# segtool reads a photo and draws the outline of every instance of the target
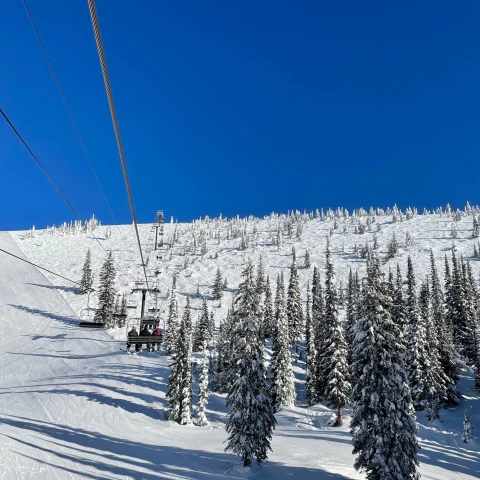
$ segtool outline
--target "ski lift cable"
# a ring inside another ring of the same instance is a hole
[[[47,178],[65,202],[76,217],[82,222],[82,219],[75,209],[65,196],[63,193],[50,176],[28,145],[21,135],[12,123],[4,111],[0,107],[0,113],[3,117],[30,154]],[[94,235],[92,231],[88,231],[104,251],[109,254],[98,238]],[[118,268],[121,270],[120,265],[114,260]]]
[[[98,20],[94,0],[88,0],[88,4],[99,58],[107,96],[109,106],[118,149],[127,192],[129,200],[132,217],[134,223],[137,240],[147,288],[149,288],[144,258],[141,245],[137,222],[126,164],[120,134],[114,102],[105,58]]]
[[[32,16],[26,0],[22,0],[33,28],[43,53],[51,73],[60,95],[81,146],[96,182],[113,220],[118,229],[123,242],[128,251],[128,247],[122,233],[109,202],[92,162],[74,118],[58,79],[56,75],[37,28]]]
[[[63,279],[75,284],[79,285],[80,283],[81,282],[75,281],[74,281],[64,276],[54,272],[48,269],[38,265],[28,260],[18,256],[12,253],[0,248],[0,252],[2,252],[24,262],[36,267],[37,268],[48,272]]]

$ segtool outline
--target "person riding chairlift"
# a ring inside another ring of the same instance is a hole
[[[152,334],[149,330],[147,325],[145,325],[141,331],[140,334],[140,336],[151,336]],[[146,344],[147,350],[147,351],[151,351],[152,347],[153,346],[149,343]]]
[[[163,334],[161,330],[157,327],[156,327],[152,334],[154,336],[158,336],[163,337]],[[157,344],[157,351],[160,350],[160,344]]]
[[[134,337],[138,337],[138,333],[135,326],[133,326],[131,330],[128,333],[128,337],[130,338]],[[137,344],[135,344],[135,351],[137,352],[141,349],[141,345]],[[128,352],[130,349],[130,343],[127,342],[126,348]]]

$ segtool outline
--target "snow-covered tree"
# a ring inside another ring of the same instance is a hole
[[[250,466],[253,458],[259,463],[266,460],[275,423],[273,408],[268,393],[268,386],[264,361],[264,347],[263,342],[260,338],[260,311],[252,263],[248,262],[243,273],[244,280],[240,286],[235,302],[235,309],[233,314],[237,340],[234,352],[233,368],[235,372],[235,378],[227,398],[227,406],[229,410],[229,418],[226,428],[228,435],[228,442],[225,450],[241,456],[244,466]]]
[[[314,269],[312,283],[312,320],[315,333],[315,349],[317,353],[316,360],[316,377],[317,385],[316,390],[319,397],[323,396],[326,384],[326,378],[322,363],[325,351],[325,335],[326,331],[325,322],[325,317],[324,313],[325,309],[323,293],[319,272],[316,266]]]
[[[316,364],[317,354],[315,344],[315,332],[312,314],[311,311],[311,295],[309,290],[309,286],[307,283],[307,294],[305,318],[306,318],[306,395],[308,404],[313,405],[319,401],[319,397],[317,389],[317,369]]]
[[[365,471],[369,480],[415,480],[419,479],[417,454],[419,449],[416,437],[416,426],[414,412],[403,359],[405,352],[402,330],[392,321],[390,314],[392,304],[386,285],[382,282],[378,259],[369,257],[367,269],[367,281],[363,293],[363,317],[356,323],[355,332],[352,373],[357,380],[352,392],[353,414],[351,424],[354,448],[353,453],[358,455],[354,465],[357,470]]]
[[[311,262],[309,250],[307,249],[305,253],[304,261],[304,265],[307,269],[311,267]]]
[[[223,282],[221,272],[219,266],[217,269],[215,278],[214,283],[212,289],[212,295],[214,300],[221,300],[221,299],[223,295]]]
[[[82,276],[79,293],[82,294],[87,294],[93,290],[93,276],[91,266],[91,254],[90,249],[87,252],[85,261],[83,267],[82,272]]]
[[[177,338],[179,325],[178,316],[178,307],[176,295],[176,278],[174,275],[173,279],[169,302],[167,322],[166,325],[166,336],[165,340],[167,345],[167,350],[169,355],[173,354],[175,345]]]
[[[393,259],[398,253],[399,248],[398,245],[395,234],[394,233],[388,245],[387,255],[387,259]]]
[[[115,287],[115,273],[116,275],[112,252],[107,253],[107,257],[100,271],[100,284],[98,298],[99,303],[93,320],[98,323],[105,323],[108,328],[114,326],[114,321],[113,316],[115,305],[116,294]]]
[[[193,346],[193,351],[197,352],[203,349],[204,344],[208,344],[209,340],[211,339],[210,334],[210,321],[207,303],[205,297],[203,300],[201,311],[195,327]]]
[[[423,410],[427,405],[427,393],[426,372],[428,368],[428,362],[426,344],[426,336],[425,327],[420,314],[416,289],[416,282],[411,258],[409,255],[407,263],[407,295],[406,302],[407,320],[406,341],[407,346],[406,365],[408,373],[413,403],[416,410]]]
[[[323,369],[326,382],[323,396],[330,401],[337,410],[336,426],[342,425],[342,409],[348,402],[351,386],[347,379],[348,373],[348,364],[347,360],[348,352],[346,343],[344,337],[343,327],[338,315],[337,298],[335,283],[334,269],[331,257],[329,242],[327,240],[326,265],[325,298],[325,309],[324,313],[325,323],[325,337],[324,341],[325,349],[321,365]]]
[[[265,287],[265,298],[263,308],[263,322],[262,329],[264,337],[267,338],[272,337],[274,329],[275,321],[272,293],[270,283],[269,277],[267,276]]]
[[[220,333],[217,345],[216,344],[217,356],[217,362],[215,370],[214,383],[215,391],[219,393],[228,393],[230,390],[236,375],[233,365],[235,360],[234,355],[234,350],[232,347],[232,342],[235,338],[235,328],[233,314],[230,309],[226,318],[220,325]]]
[[[198,426],[206,426],[209,424],[208,420],[206,416],[206,406],[208,402],[209,394],[209,371],[208,350],[207,345],[208,344],[204,343],[202,351],[202,359],[201,370],[199,378],[199,401],[197,418],[197,422],[196,422]]]
[[[288,331],[289,327],[285,312],[283,300],[279,305],[279,309],[275,334],[274,348],[272,362],[272,375],[271,394],[272,402],[275,412],[284,408],[294,406],[296,397],[295,385],[292,364],[289,335]]]
[[[260,254],[259,263],[257,267],[256,286],[257,291],[258,295],[262,295],[264,293],[266,284],[264,267],[262,257]]]
[[[349,358],[351,358],[351,348],[353,344],[354,332],[354,327],[358,319],[359,295],[358,277],[355,276],[350,267],[347,289],[346,306],[345,329],[345,337],[349,351]]]
[[[191,402],[192,394],[192,372],[191,368],[192,350],[192,330],[191,313],[189,300],[187,297],[187,302],[182,319],[174,347],[173,358],[173,362],[168,381],[168,390],[166,395],[169,406],[169,419],[183,425],[192,423],[192,406]]]
[[[463,426],[462,441],[465,443],[469,443],[472,439],[472,430],[468,412],[465,410],[463,422]]]
[[[429,419],[432,420],[439,418],[439,403],[446,400],[446,378],[443,372],[439,356],[437,332],[433,322],[431,303],[431,296],[428,282],[424,282],[421,287],[419,301],[421,319],[425,329],[425,337],[426,359],[424,367],[425,391],[425,399],[429,406]]]
[[[438,341],[438,348],[439,358],[445,378],[446,394],[446,402],[450,405],[455,405],[459,403],[459,396],[456,384],[457,378],[456,365],[454,359],[454,353],[453,338],[451,326],[447,324],[446,320],[444,304],[444,298],[433,253],[432,251],[430,255],[431,273],[431,293],[432,319],[433,327],[435,328]],[[448,284],[449,271],[447,268],[446,275]]]
[[[290,270],[290,278],[287,295],[287,308],[286,310],[288,322],[288,328],[290,339],[290,345],[295,347],[298,352],[298,341],[301,337],[303,332],[303,313],[301,303],[299,281],[294,249],[292,249],[293,258]]]

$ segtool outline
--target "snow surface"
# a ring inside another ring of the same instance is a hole
[[[0,255],[0,316],[3,326],[0,392],[0,417],[3,440],[0,444],[0,478],[42,479],[87,478],[93,479],[222,478],[365,478],[354,470],[351,440],[348,430],[349,413],[346,409],[344,427],[334,429],[328,425],[335,413],[322,404],[307,408],[299,406],[278,413],[269,461],[260,468],[242,469],[236,456],[225,453],[225,396],[211,394],[207,410],[210,427],[181,426],[165,420],[165,397],[169,359],[156,353],[144,353],[134,356],[122,353],[124,330],[106,332],[78,329],[78,316],[86,304],[86,296],[78,295],[74,286],[66,281],[5,255]],[[271,241],[277,220],[250,220],[247,225],[252,240],[254,225],[258,232],[255,247],[244,251],[238,249],[240,238],[226,240],[227,223],[165,225],[165,240],[178,228],[180,242],[174,246],[172,259],[163,251],[161,260],[156,259],[157,252],[150,252],[148,271],[153,278],[158,270],[159,306],[164,311],[173,272],[178,272],[177,290],[181,307],[190,296],[194,309],[199,311],[202,301],[195,296],[197,285],[214,311],[217,322],[224,317],[247,258],[257,263],[260,253],[273,285],[277,275],[282,269],[287,281],[291,262],[291,247],[296,246],[298,266],[303,265],[303,254],[309,249],[312,263],[324,269],[325,241],[334,222],[314,220],[305,223],[301,239],[286,237],[280,251]],[[480,456],[476,430],[480,424],[480,395],[474,390],[472,373],[465,371],[459,385],[465,397],[460,407],[441,411],[442,421],[429,423],[423,413],[419,414],[420,461],[422,478],[436,480],[480,478]],[[87,249],[91,248],[93,269],[97,279],[105,252],[91,234],[61,235],[36,230],[34,239],[22,232],[0,233],[0,247],[75,280],[79,280]],[[429,251],[433,248],[439,271],[443,272],[443,256],[452,248],[451,217],[417,216],[408,221],[392,223],[392,217],[377,217],[383,231],[376,233],[383,255],[394,231],[401,248],[400,256],[385,265],[394,267],[397,260],[405,269],[407,254],[412,256],[419,284],[429,272]],[[116,284],[119,290],[129,293],[141,274],[133,226],[111,227],[111,238],[106,238],[107,227],[98,227],[94,233],[106,250],[111,250],[120,269]],[[353,234],[353,224],[347,221],[348,234],[343,234],[343,219],[331,239],[332,258],[338,279],[345,285],[350,265],[363,274],[365,262],[352,252],[355,243],[360,247],[372,239],[372,233]],[[187,253],[191,263],[184,269],[184,246],[192,241],[192,228],[221,232],[221,240],[208,239],[208,254]],[[458,222],[459,238],[454,240],[459,256],[471,257],[475,240],[470,238],[472,219],[471,215]],[[210,295],[217,265],[228,280],[229,290],[221,302],[212,300]],[[470,411],[474,440],[467,445],[461,441],[463,412],[466,407]],[[300,405],[304,404],[304,364],[300,362],[294,366]],[[144,248],[151,251],[154,232],[150,225],[141,225],[140,231]],[[299,268],[302,292],[311,278],[312,269]],[[407,249],[403,247],[406,231],[416,242]],[[480,264],[474,260],[472,267],[477,278]],[[138,316],[139,308],[129,310],[130,316]],[[129,300],[140,303],[137,295]]]

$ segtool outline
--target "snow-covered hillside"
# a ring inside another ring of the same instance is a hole
[[[224,397],[213,393],[207,411],[211,427],[183,427],[165,420],[165,396],[169,359],[149,352],[137,358],[120,353],[125,330],[119,329],[106,332],[79,331],[74,320],[86,305],[86,296],[78,295],[76,286],[47,272],[40,274],[31,266],[18,267],[16,259],[1,257],[4,284],[0,296],[8,305],[1,319],[8,322],[20,312],[26,323],[12,322],[6,334],[25,349],[20,353],[30,361],[15,376],[4,366],[2,388],[8,400],[0,411],[8,439],[1,456],[6,478],[245,478],[237,458],[223,452],[226,437]],[[383,263],[385,271],[399,263],[405,273],[407,256],[411,255],[419,283],[429,274],[431,250],[442,273],[444,257],[455,246],[458,255],[470,260],[476,279],[480,272],[480,262],[471,257],[479,238],[472,238],[472,213],[479,214],[471,209],[465,212],[418,215],[379,212],[375,217],[363,215],[274,215],[264,219],[206,219],[188,224],[166,223],[163,249],[153,250],[155,231],[151,225],[140,225],[141,240],[147,255],[149,281],[160,289],[158,305],[164,313],[173,275],[177,273],[177,291],[181,308],[189,297],[193,308],[198,311],[204,295],[218,322],[224,318],[248,258],[257,264],[261,258],[272,283],[281,271],[287,280],[295,246],[303,299],[315,264],[324,272],[326,239],[329,237],[338,284],[346,285],[350,267],[363,275],[366,266],[360,250],[368,243],[384,258],[394,234],[399,245],[398,256]],[[333,413],[323,405],[307,408],[297,407],[279,412],[273,442],[273,451],[264,467],[251,469],[255,478],[364,478],[354,471],[347,408],[344,428],[328,427]],[[25,256],[33,262],[78,282],[88,248],[96,280],[107,251],[112,251],[117,267],[117,289],[139,308],[128,310],[131,317],[139,316],[140,295],[130,292],[143,277],[133,226],[99,226],[92,232],[63,229],[10,233]],[[441,422],[428,423],[423,413],[419,415],[420,462],[423,479],[470,479],[480,477],[479,440],[466,444],[461,442],[462,415],[465,408],[470,410],[473,430],[480,425],[480,395],[474,390],[471,372],[464,371],[460,386],[465,398],[459,407],[443,411]],[[211,299],[212,284],[218,267],[229,284],[221,301]],[[37,320],[48,327],[48,335],[42,333],[41,351],[29,346],[38,330]],[[303,363],[295,366],[300,405],[303,401]],[[3,234],[0,247],[12,252],[16,245]],[[9,338],[3,339],[4,355],[13,355]],[[304,268],[304,256],[308,249],[312,267]],[[65,311],[57,311],[63,297]],[[28,302],[21,298],[22,292],[28,292]],[[97,300],[94,293],[90,302],[94,307]],[[150,297],[147,302],[153,307],[155,300]]]

